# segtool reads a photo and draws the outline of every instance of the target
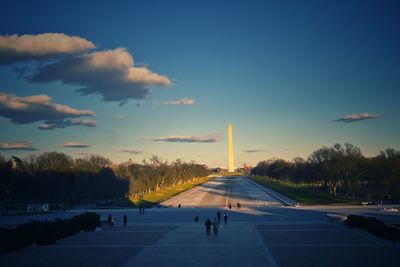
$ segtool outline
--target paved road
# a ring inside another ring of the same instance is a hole
[[[360,207],[330,207],[322,206],[310,208],[284,206],[277,200],[243,178],[221,178],[169,200],[172,207],[148,209],[144,215],[139,215],[137,210],[128,209],[114,210],[96,210],[104,217],[111,213],[116,217],[115,227],[104,226],[101,231],[83,233],[61,240],[50,246],[30,246],[19,251],[0,256],[0,266],[111,266],[115,267],[168,266],[189,266],[193,267],[204,266],[288,266],[397,266],[400,259],[400,249],[398,245],[377,238],[363,231],[348,228],[339,222],[328,219],[327,213],[373,213],[388,216],[394,221],[399,221],[399,215],[385,213],[378,208]],[[218,235],[205,236],[204,221],[208,218],[215,219],[217,210],[229,213],[228,225],[222,224]],[[74,216],[78,211],[42,216],[35,219]],[[235,207],[231,210],[225,207],[227,200],[233,202],[240,201],[243,205],[239,210]],[[129,223],[127,227],[122,226],[122,214],[128,214]],[[200,222],[194,222],[194,216],[199,216]],[[181,202],[182,208],[175,208]],[[22,220],[27,218],[13,218]]]
[[[218,178],[190,190],[162,203],[163,206],[177,207],[180,203],[182,207],[226,207],[230,204],[235,208],[238,202],[243,207],[254,207],[277,206],[282,206],[284,203],[266,192],[259,187],[254,185],[251,181],[243,177],[225,177],[221,178]]]

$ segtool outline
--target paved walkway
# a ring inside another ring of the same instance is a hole
[[[161,203],[164,206],[177,207],[180,203],[182,207],[227,207],[230,203],[234,208],[238,202],[244,207],[254,207],[277,206],[287,205],[277,198],[273,196],[260,186],[246,178],[242,177],[224,177],[215,179],[207,183],[201,185]]]
[[[264,244],[258,232],[252,224],[246,223],[231,223],[225,226],[221,226],[219,235],[214,235],[206,236],[205,229],[200,223],[191,223],[182,225],[169,233],[160,240],[157,244],[146,248],[129,262],[126,266],[178,266],[233,266],[276,266],[268,249]]]
[[[147,266],[155,267],[178,266],[202,267],[209,266],[288,266],[397,266],[400,259],[400,248],[392,243],[378,239],[362,231],[350,229],[339,223],[322,220],[315,220],[298,222],[290,220],[280,221],[271,220],[256,222],[228,222],[228,226],[222,225],[218,235],[206,236],[203,222],[194,223],[168,224],[161,223],[141,224],[131,224],[125,228],[121,225],[105,228],[101,231],[83,233],[61,240],[50,246],[30,246],[19,252],[13,252],[0,256],[0,266],[39,266],[43,267],[52,266],[93,266],[134,267]]]

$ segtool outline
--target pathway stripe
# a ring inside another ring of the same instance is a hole
[[[263,246],[263,250],[265,255],[265,257],[269,265],[269,266],[273,267],[277,267],[277,265],[269,249],[269,248],[264,242],[260,234],[253,224],[252,227],[254,231],[256,234],[257,239],[260,244],[261,245]]]

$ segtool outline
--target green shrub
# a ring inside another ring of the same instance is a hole
[[[0,229],[0,254],[10,251],[17,250],[32,244],[43,245],[49,245],[60,239],[79,233],[81,231],[94,231],[100,224],[100,216],[95,213],[86,212],[86,213],[64,220],[58,219],[52,222],[44,221],[45,222],[37,221],[33,221],[30,223],[20,225],[14,229]]]
[[[357,227],[367,231],[379,237],[392,241],[400,241],[400,229],[395,227],[389,226],[383,222],[373,217],[366,217],[358,215],[349,215],[345,221],[345,224],[352,228]]]

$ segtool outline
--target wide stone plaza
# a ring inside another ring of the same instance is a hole
[[[243,177],[225,177],[216,179],[181,194],[165,202],[158,208],[146,209],[145,214],[139,214],[138,209],[95,210],[105,219],[111,212],[117,223],[112,227],[104,225],[101,231],[83,232],[77,235],[60,240],[49,246],[29,246],[17,252],[13,252],[0,256],[0,266],[189,266],[193,267],[200,266],[398,266],[400,259],[400,245],[383,240],[361,230],[348,228],[339,219],[340,215],[359,214],[377,217],[391,223],[400,223],[400,215],[386,211],[380,206],[369,207],[357,206],[318,206],[308,207],[290,206],[293,202],[289,199],[256,184]],[[33,219],[41,220],[70,217],[82,212],[82,210],[72,210],[64,212],[30,216],[1,217],[0,225],[16,225]],[[207,218],[214,219],[218,210],[228,213],[228,222],[225,226],[222,220],[218,235],[206,236],[204,222]],[[128,215],[128,225],[124,227],[122,223],[123,213]],[[195,222],[194,217],[199,216],[199,221]],[[237,203],[241,203],[241,208],[237,208]],[[232,204],[232,209],[227,208]]]

